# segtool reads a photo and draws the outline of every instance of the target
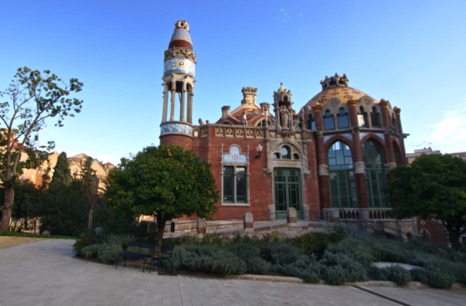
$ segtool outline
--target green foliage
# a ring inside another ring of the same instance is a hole
[[[246,270],[246,264],[241,259],[231,252],[227,251],[215,246],[205,245],[187,245],[185,246],[179,246],[175,247],[171,256],[169,265],[173,271],[182,270],[196,272],[220,274],[243,274]]]
[[[48,188],[54,190],[62,188],[62,186],[69,186],[71,183],[73,178],[72,177],[70,171],[69,163],[67,158],[67,154],[65,152],[61,152],[57,158],[57,162],[54,168],[54,174],[51,182]]]
[[[321,257],[325,251],[328,245],[331,241],[329,234],[319,233],[311,233],[309,234],[303,235],[293,239],[291,241],[292,244],[297,246],[304,250],[304,253],[309,255],[311,254],[315,254],[319,257]]]
[[[2,213],[2,220],[0,224],[0,231],[8,231],[8,225],[14,205],[14,184],[22,168],[36,168],[46,156],[44,151],[54,148],[54,143],[50,142],[46,145],[39,145],[39,136],[40,132],[52,118],[56,119],[55,126],[63,126],[64,117],[73,117],[75,113],[80,113],[83,101],[68,97],[70,94],[80,92],[83,84],[74,77],[67,83],[46,69],[42,72],[26,67],[18,69],[13,81],[6,90],[0,92],[0,144],[3,148],[0,153],[0,179],[4,182],[5,191],[4,202],[0,209]],[[26,161],[21,161],[22,153],[26,153],[28,157]]]
[[[442,270],[439,268],[431,268],[426,270],[426,274],[427,282],[428,285],[434,288],[445,289],[449,289],[455,281],[455,277],[451,274]]]
[[[391,179],[388,185],[388,189],[395,204],[396,208],[393,212],[396,217],[407,217],[418,216],[426,219],[430,219],[434,218],[442,221],[449,233],[452,245],[455,249],[459,248],[459,238],[464,231],[466,211],[466,162],[459,158],[447,154],[445,155],[423,155],[418,158],[408,167],[397,167],[390,172]]]
[[[326,251],[329,253],[338,254],[342,254],[347,256],[355,260],[363,265],[367,267],[374,261],[374,258],[372,246],[376,243],[373,239],[369,239],[368,237],[360,235],[354,235],[349,237],[334,244],[329,245]]]
[[[322,267],[321,270],[321,274],[325,281],[330,280],[330,284],[337,284],[335,282],[343,281],[344,282],[348,282],[363,281],[367,280],[368,267],[361,263],[356,260],[352,257],[343,253],[334,253],[328,249],[324,254],[322,259],[320,263]],[[338,266],[343,270],[343,272],[339,269],[331,269]],[[330,274],[328,271],[330,268]]]
[[[192,152],[176,146],[161,146],[157,147],[146,147],[131,160],[122,159],[120,165],[109,172],[107,188],[105,194],[108,203],[114,207],[128,207],[134,216],[156,214],[159,231],[158,241],[161,245],[163,237],[163,229],[167,220],[185,215],[189,216],[195,214],[202,218],[208,218],[215,212],[218,195],[216,184],[210,169],[210,164],[201,160]]]
[[[284,265],[292,263],[298,260],[303,253],[302,249],[295,246],[290,245],[284,242],[275,242],[273,243],[264,244],[264,245],[261,249],[261,257],[270,262],[275,266]]]
[[[338,265],[334,265],[336,266],[331,266],[327,267],[324,269],[322,269],[321,274],[322,278],[327,284],[332,285],[342,285],[347,282],[348,277],[347,274],[348,274],[347,270],[342,267]]]
[[[390,267],[382,269],[378,269],[383,277],[381,280],[386,280],[394,282],[397,286],[404,286],[408,284],[411,280],[411,275],[409,271],[400,267],[396,266],[392,266],[394,267]]]
[[[274,265],[274,271],[281,274],[289,276],[297,277],[302,279],[308,283],[317,283],[320,281],[319,272],[321,268],[320,264],[317,261],[315,256],[301,255],[297,260],[291,263],[286,264],[282,265]]]
[[[412,269],[411,271],[410,269],[411,279],[414,281],[421,282],[419,283],[427,284],[428,282],[426,269]],[[377,270],[379,270],[378,268]]]
[[[77,181],[72,179],[66,153],[63,152],[59,155],[56,166],[54,169],[54,175],[49,187],[44,193],[44,199],[41,211],[41,232],[47,231],[51,234],[56,235],[61,235],[78,236],[86,229],[87,213],[87,205],[85,197],[82,191],[82,181]]]
[[[101,237],[98,237],[94,231],[89,230],[84,232],[83,232],[73,245],[74,253],[75,251],[76,256],[86,258],[82,252],[81,253],[82,249],[88,246],[102,242],[102,241]]]
[[[110,233],[118,235],[129,233],[134,233],[138,225],[135,220],[129,212],[123,210],[110,207],[104,203],[96,206],[94,213],[93,228],[101,227],[106,233]]]
[[[371,267],[368,274],[371,279],[378,280],[383,280],[390,281],[394,282],[397,286],[404,286],[408,284],[412,279],[412,274],[407,270],[397,266],[382,268]],[[425,271],[420,269],[414,269],[416,270]],[[420,274],[413,273],[415,274],[421,276]]]

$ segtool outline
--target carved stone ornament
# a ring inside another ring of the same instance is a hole
[[[268,177],[272,176],[272,170],[269,168],[264,168],[264,175]]]
[[[355,162],[354,164],[354,168],[355,174],[364,174],[365,172],[365,166],[364,162]]]
[[[318,166],[319,172],[319,176],[329,176],[329,173],[328,166],[324,164],[322,164]]]

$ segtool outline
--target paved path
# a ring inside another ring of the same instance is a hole
[[[389,287],[365,287],[378,295],[350,286],[337,287],[333,286],[270,282],[230,279],[201,278],[189,276],[164,276],[153,273],[142,273],[140,269],[110,266],[84,261],[73,257],[72,247],[73,241],[51,239],[0,249],[0,305],[10,306],[15,305],[27,306],[56,305],[189,305],[315,305],[466,305],[466,289],[448,290],[395,288]]]

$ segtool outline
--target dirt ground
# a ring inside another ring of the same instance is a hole
[[[37,241],[44,240],[44,238],[38,238],[22,237],[4,236],[0,236],[0,249],[4,249],[10,247],[33,242]]]

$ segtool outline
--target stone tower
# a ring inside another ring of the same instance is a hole
[[[194,90],[195,74],[196,55],[193,51],[192,43],[189,30],[189,24],[183,20],[178,20],[175,24],[175,28],[168,47],[164,54],[163,96],[163,106],[162,121],[160,127],[160,141],[161,145],[172,144],[180,146],[188,150],[192,150],[192,114]]]

